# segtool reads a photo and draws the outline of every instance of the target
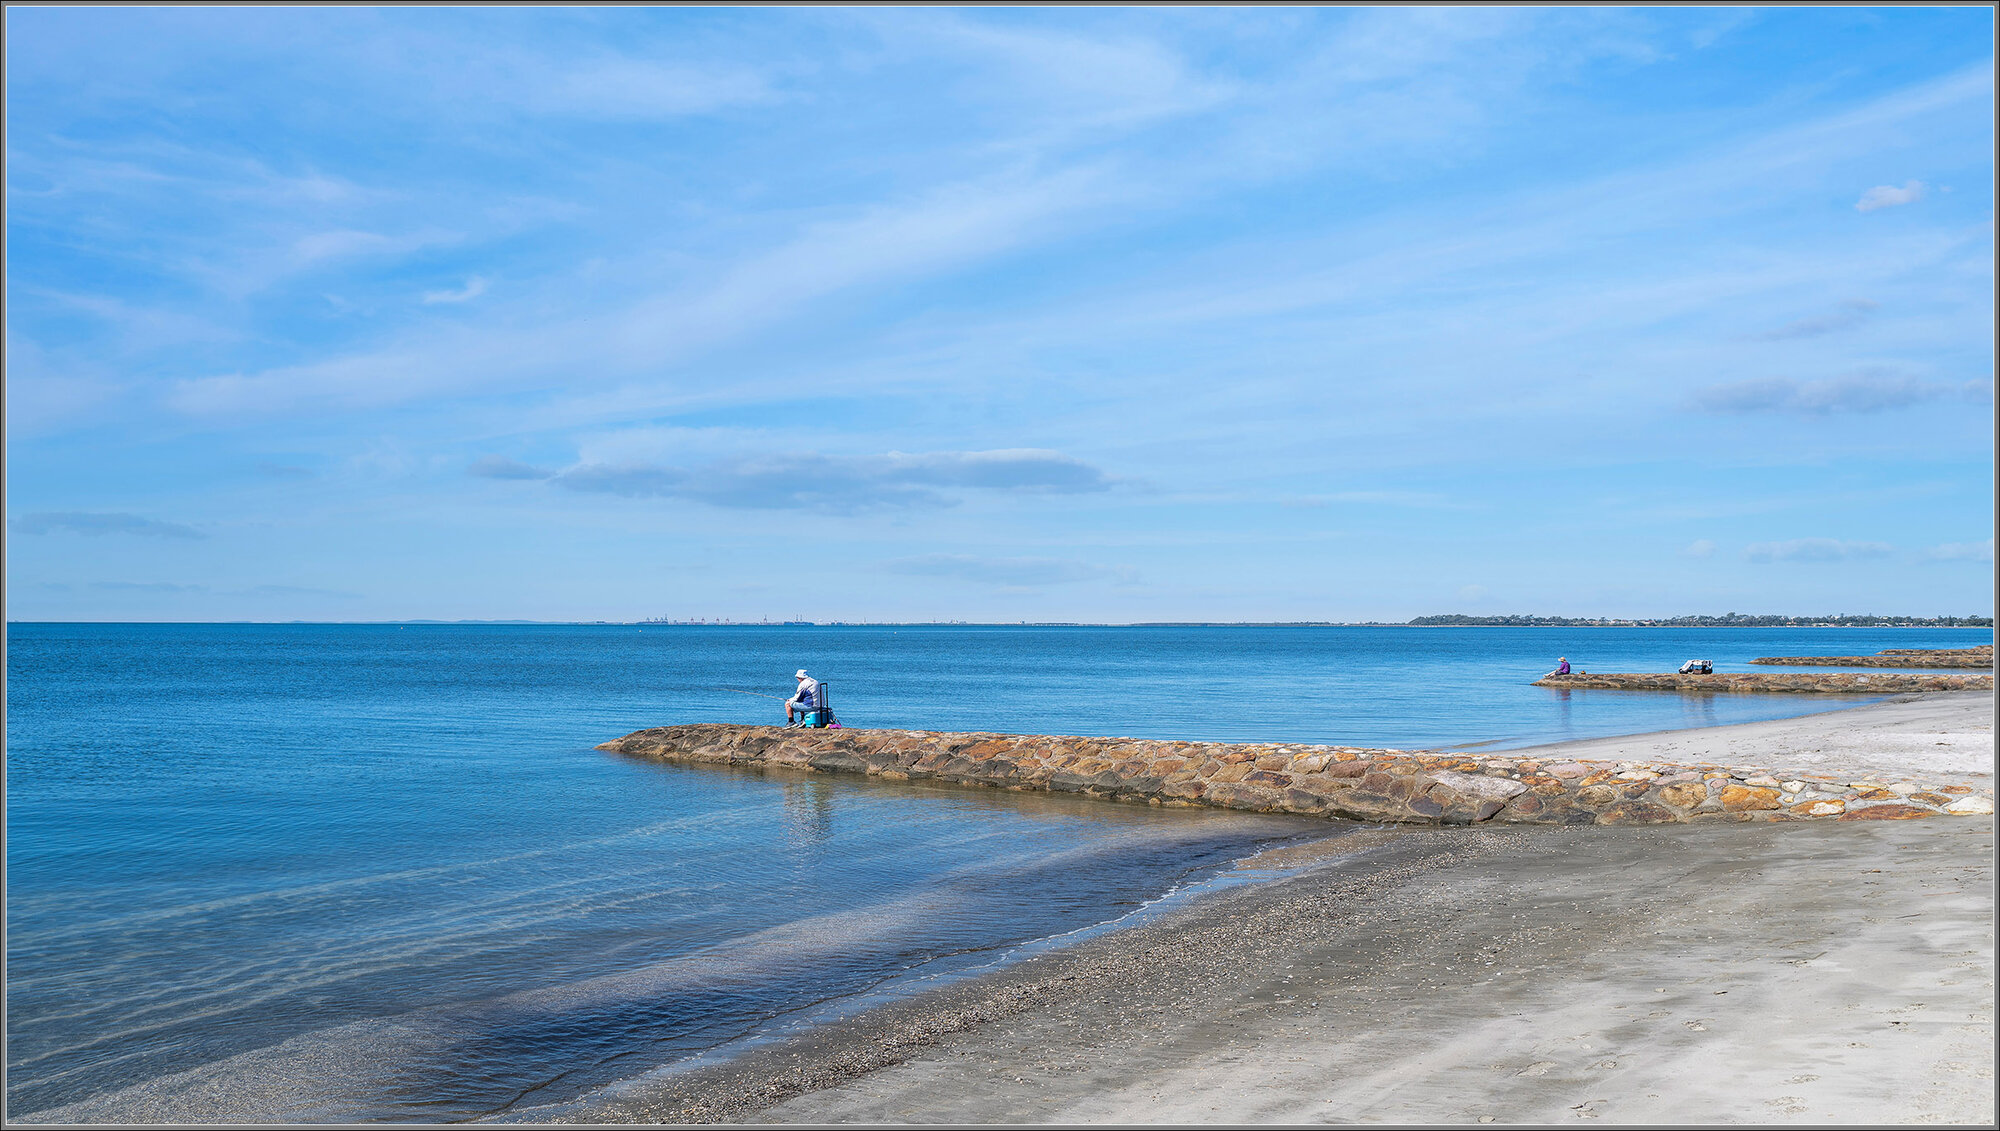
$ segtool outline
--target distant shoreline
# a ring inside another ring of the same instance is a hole
[[[1762,628],[1838,628],[1993,629],[1992,618],[1951,618],[1958,623],[1884,617],[1868,622],[1839,623],[1801,619],[1790,623],[1723,622],[1695,623],[1678,618],[1667,620],[1635,620],[1538,618],[1533,624],[1500,620],[1438,623],[1432,618],[1416,618],[1431,623],[1403,622],[1264,621],[1258,622],[1189,621],[1142,622],[800,621],[533,620],[513,619],[429,619],[326,621],[302,620],[8,620],[7,627],[32,625],[254,625],[328,626],[519,627],[547,626],[669,628],[1303,628]]]

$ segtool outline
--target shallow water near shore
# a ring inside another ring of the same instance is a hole
[[[1323,831],[1322,824],[1219,812],[1154,810],[1069,798],[643,764],[592,750],[595,742],[662,722],[768,721],[778,705],[739,692],[786,693],[800,665],[832,681],[835,709],[849,725],[1496,749],[1557,740],[1784,717],[1840,705],[1819,697],[1557,693],[1527,686],[1562,653],[1589,670],[1664,670],[1696,655],[1737,671],[1753,656],[1963,645],[1991,635],[1951,630],[688,628],[589,626],[10,625],[8,753],[9,1116],[105,1120],[210,1093],[217,1118],[444,1121],[559,1103],[916,973],[973,965],[1020,945],[1114,920],[1173,888],[1198,884],[1260,848]]]

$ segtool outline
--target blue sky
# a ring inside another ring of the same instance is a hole
[[[1438,612],[1643,616],[1704,612],[1991,614],[1993,607],[1993,15],[1987,8],[1661,9],[67,9],[7,9],[7,583],[11,619],[739,618],[1042,620],[1398,620]]]

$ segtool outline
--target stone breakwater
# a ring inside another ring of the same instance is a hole
[[[1165,806],[1203,806],[1384,822],[1465,825],[1486,822],[1581,825],[1657,824],[1706,820],[1773,821],[1808,819],[1874,820],[1994,813],[1992,790],[1920,780],[1845,779],[1824,773],[1787,774],[1759,766],[1513,759],[1502,756],[1349,747],[879,730],[814,730],[694,723],[641,730],[597,747],[649,760],[864,774],[891,780],[928,780],[1020,790],[1058,791]]]
[[[1576,673],[1565,676],[1550,675],[1534,682],[1535,686],[1569,689],[1600,689],[1690,692],[1896,694],[1939,691],[1990,691],[1994,687],[1992,674],[1974,675],[1901,673],[1741,673],[1688,674],[1670,673]]]
[[[1887,649],[1873,656],[1818,656],[1760,657],[1749,662],[1760,665],[1910,668],[1967,668],[1992,669],[1994,662],[1994,651],[1991,645],[1960,649]]]

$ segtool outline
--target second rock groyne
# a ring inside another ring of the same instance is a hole
[[[1895,694],[1948,691],[1991,691],[1994,687],[1992,674],[1970,675],[1890,672],[1859,673],[1719,673],[1707,674],[1651,673],[1579,673],[1545,676],[1533,685],[1559,689],[1594,689],[1726,693]]]
[[[1874,655],[1862,656],[1797,656],[1763,657],[1754,659],[1749,662],[1758,665],[1905,668],[1961,668],[1992,669],[1994,662],[1994,650],[1991,645],[1954,649],[1886,649]]]
[[[649,760],[871,775],[890,780],[923,779],[1010,789],[1066,792],[1159,805],[1202,806],[1401,823],[1658,824],[1703,820],[1890,819],[1994,812],[1991,791],[1963,785],[1775,771],[1761,766],[1516,759],[1503,756],[1354,747],[859,729],[822,730],[692,723],[637,731],[598,748]]]

